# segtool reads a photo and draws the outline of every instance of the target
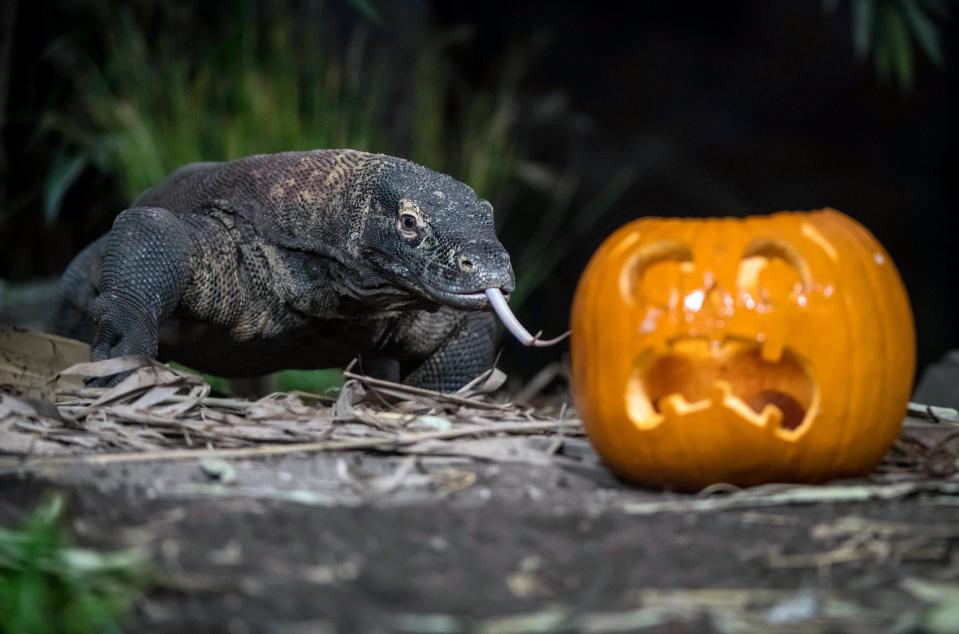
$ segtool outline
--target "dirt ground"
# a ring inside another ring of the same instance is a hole
[[[186,632],[595,632],[934,631],[959,601],[959,499],[955,480],[930,480],[918,488],[896,492],[896,482],[871,486],[891,499],[810,504],[776,503],[719,492],[703,497],[638,490],[605,474],[583,439],[567,438],[560,451],[573,457],[564,463],[533,464],[543,439],[517,438],[512,449],[517,461],[438,458],[355,451],[232,461],[228,485],[211,479],[211,467],[196,460],[127,463],[101,466],[67,462],[42,469],[24,469],[8,463],[0,476],[0,524],[11,524],[51,489],[65,493],[71,527],[82,543],[99,547],[138,546],[148,550],[164,581],[136,605],[129,631]]]

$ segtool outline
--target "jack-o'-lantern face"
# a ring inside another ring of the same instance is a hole
[[[836,211],[783,213],[765,217],[682,220],[643,219],[621,228],[599,249],[580,281],[572,317],[573,384],[578,406],[591,439],[608,464],[624,475],[645,483],[694,488],[718,481],[751,484],[771,480],[814,481],[869,470],[880,460],[900,428],[914,365],[914,332],[906,295],[891,260],[874,238],[858,224]]]

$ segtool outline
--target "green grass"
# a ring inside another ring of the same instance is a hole
[[[147,574],[143,558],[133,550],[104,553],[74,547],[67,532],[62,525],[62,501],[57,497],[37,507],[19,529],[0,528],[0,631],[21,634],[119,632],[121,619],[128,611],[132,602],[146,586]]]
[[[517,152],[516,121],[507,90],[468,94],[457,92],[446,56],[447,38],[429,38],[402,71],[388,53],[369,44],[378,34],[362,21],[345,41],[338,41],[322,18],[296,25],[281,2],[267,24],[259,19],[254,3],[241,3],[219,32],[186,42],[174,32],[149,39],[130,11],[121,5],[103,17],[107,64],[102,67],[92,66],[76,78],[76,90],[84,117],[53,115],[49,120],[106,170],[118,177],[129,200],[184,163],[205,160],[225,160],[263,152],[345,147],[398,154],[466,180],[483,195],[495,198],[500,193]],[[455,122],[446,115],[454,95],[460,95]],[[64,158],[62,171],[75,164]]]
[[[300,391],[313,394],[330,396],[342,387],[344,380],[342,371],[338,369],[302,370],[288,370],[276,373],[276,389],[283,392]],[[230,379],[200,372],[174,362],[171,366],[182,371],[201,376],[211,387],[214,392],[226,395],[234,394]]]
[[[301,391],[313,394],[330,396],[335,394],[342,387],[344,380],[342,372],[337,369],[328,369],[324,370],[284,370],[277,375],[277,389],[284,392]]]

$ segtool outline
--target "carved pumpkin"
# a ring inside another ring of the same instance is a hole
[[[782,212],[769,216],[699,219],[642,218],[619,229],[595,253],[580,280],[573,307],[571,345],[574,395],[586,430],[598,453],[616,473],[640,483],[693,490],[718,481],[744,485],[775,481],[815,482],[868,472],[878,464],[900,430],[913,376],[915,333],[906,291],[888,254],[869,232],[845,214],[829,209],[816,212]]]

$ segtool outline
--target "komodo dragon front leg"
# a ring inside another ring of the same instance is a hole
[[[126,355],[141,355],[151,358],[157,358],[160,325],[175,309],[191,278],[191,260],[195,244],[190,226],[167,210],[159,207],[142,207],[127,209],[117,217],[112,230],[105,238],[99,284],[99,295],[93,300],[92,315],[98,326],[92,344],[91,358],[95,361]]]
[[[435,312],[421,312],[409,315],[398,324],[390,344],[384,352],[399,361],[399,374],[407,384],[443,392],[456,390],[492,367],[495,359],[495,337],[496,321],[494,315],[488,312],[465,312],[442,308]]]

